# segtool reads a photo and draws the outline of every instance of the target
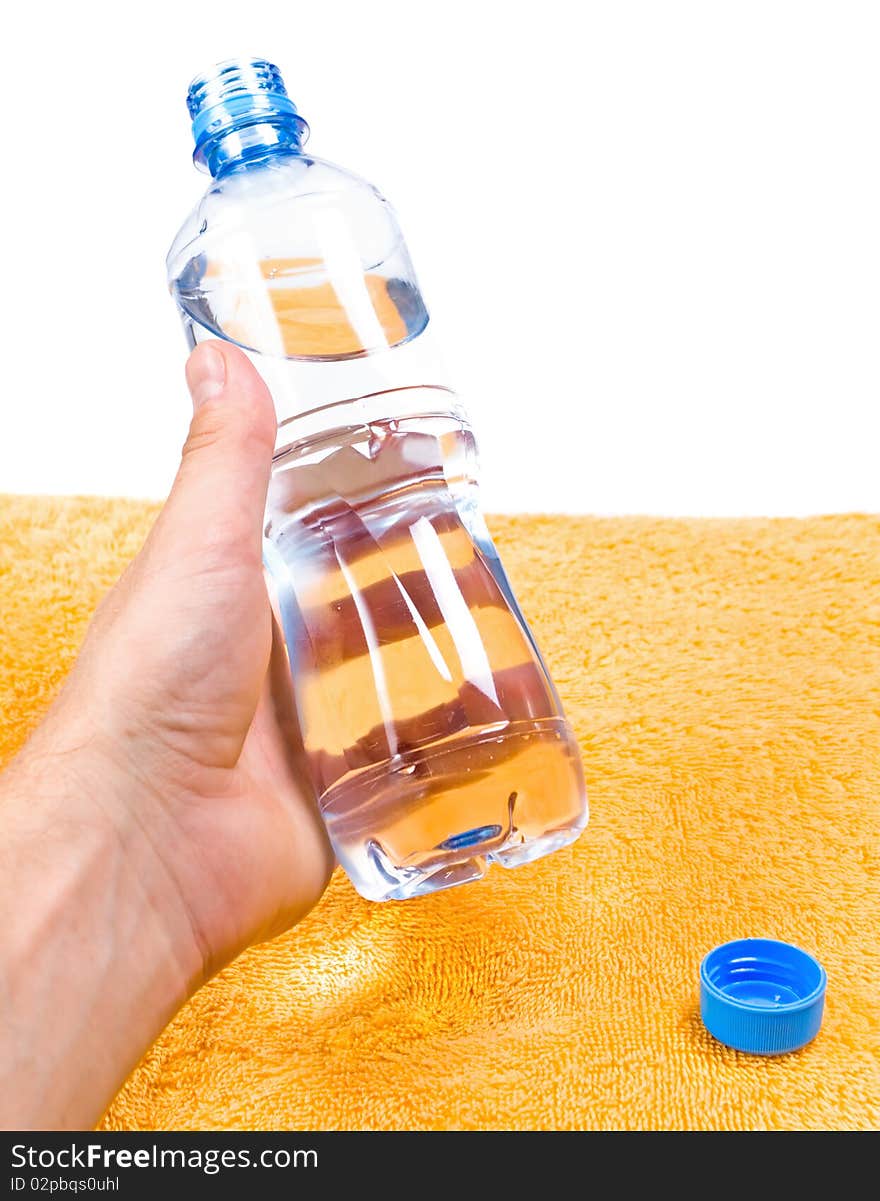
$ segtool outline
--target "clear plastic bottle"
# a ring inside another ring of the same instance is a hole
[[[406,898],[479,878],[491,862],[516,867],[574,841],[587,819],[579,749],[532,635],[518,607],[479,508],[476,453],[472,429],[433,352],[428,316],[394,212],[375,188],[357,176],[303,152],[307,130],[272,63],[235,59],[194,80],[188,95],[197,165],[212,174],[211,185],[174,240],[168,259],[169,282],[192,346],[205,338],[227,338],[247,351],[272,391],[280,424],[265,520],[265,560],[275,612],[284,632],[296,710],[319,805],[339,861],[362,896],[375,900]]]

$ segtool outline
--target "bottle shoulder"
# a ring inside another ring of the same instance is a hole
[[[299,211],[307,200],[309,209],[336,208],[351,213],[373,213],[373,220],[394,221],[391,206],[375,185],[347,169],[313,155],[297,154],[272,157],[258,164],[251,164],[215,178],[185,220],[174,239],[167,255],[169,275],[174,276],[176,266],[191,258],[200,239],[215,239],[247,228],[271,215],[272,224],[296,219],[295,213],[284,211],[296,204]]]
[[[167,259],[169,289],[188,320],[251,350],[294,358],[327,360],[348,358],[406,342],[421,333],[429,319],[398,222],[390,205],[371,183],[325,160],[299,154],[274,156],[250,167],[219,175],[179,231]]]

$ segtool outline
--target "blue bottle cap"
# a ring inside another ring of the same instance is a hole
[[[752,938],[737,940],[718,946],[706,955],[700,967],[702,1021],[710,1033],[721,1042],[735,1049],[753,1054],[774,1055],[795,1051],[810,1042],[818,1033],[822,1021],[827,977],[824,970],[814,957],[793,945],[777,940]]]

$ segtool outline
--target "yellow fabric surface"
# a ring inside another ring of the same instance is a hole
[[[535,864],[419,900],[375,906],[359,898],[339,872],[319,907],[294,931],[243,956],[195,997],[145,1058],[104,1119],[108,1128],[868,1128],[880,1125],[880,522],[863,515],[808,519],[727,521],[510,517],[491,522],[515,587],[547,657],[583,751],[593,819],[578,844]],[[157,508],[129,501],[7,498],[0,503],[0,760],[11,755],[46,706],[73,658],[91,610],[140,543]],[[746,1057],[716,1044],[701,1026],[698,1010],[698,961],[715,943],[752,934],[790,939],[818,955],[830,977],[824,1027],[811,1047],[777,1060]]]

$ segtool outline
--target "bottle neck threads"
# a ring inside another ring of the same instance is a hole
[[[194,79],[188,90],[187,102],[195,145],[193,157],[196,166],[216,177],[233,168],[255,162],[275,153],[299,153],[308,136],[308,126],[288,96],[281,74],[273,64],[263,59],[236,59],[219,64]]]

